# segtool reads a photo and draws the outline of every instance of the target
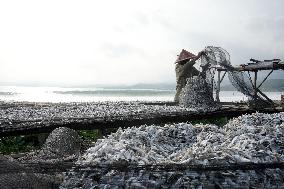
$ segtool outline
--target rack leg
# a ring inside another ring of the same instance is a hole
[[[257,71],[253,72],[255,73],[254,78],[254,105],[257,106]]]
[[[219,102],[220,102],[219,94],[220,92],[220,84],[221,80],[220,77],[221,71],[218,70],[218,79],[217,84],[216,97],[216,101]]]

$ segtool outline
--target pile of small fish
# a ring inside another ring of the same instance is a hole
[[[200,76],[197,77],[189,78],[188,77],[186,86],[183,89],[180,96],[180,101],[179,101],[181,106],[190,108],[197,109],[200,111],[208,112],[209,111],[214,111],[218,109],[220,109],[221,106],[217,104],[213,97],[213,92],[212,88],[204,78]]]
[[[28,153],[22,157],[18,158],[17,160],[23,163],[49,162],[61,162],[65,160],[70,160],[77,159],[80,153],[81,147],[81,140],[78,133],[75,131],[69,128],[65,127],[60,127],[55,129],[50,133],[45,142],[40,150],[34,151]]]
[[[41,130],[45,128],[48,129],[53,125],[63,125],[71,123],[72,125],[87,123],[90,121],[103,122],[109,122],[138,120],[162,118],[164,116],[177,116],[192,113],[196,113],[199,111],[192,108],[182,107],[172,102],[142,102],[138,101],[126,102],[121,101],[117,102],[98,102],[76,103],[39,103],[11,102],[0,102],[0,133],[23,131],[31,129]]]
[[[180,123],[169,125],[163,127],[155,125],[121,129],[105,138],[97,141],[94,147],[89,148],[85,154],[79,159],[77,163],[83,165],[112,165],[121,162],[135,163],[139,165],[151,165],[182,164],[211,165],[218,164],[229,165],[233,163],[251,162],[258,163],[284,162],[284,113],[266,114],[257,113],[250,115],[244,115],[229,121],[225,126],[221,127],[210,124],[206,125],[200,124],[193,125],[189,123]],[[124,172],[115,170],[101,171],[97,170],[93,172],[78,173],[70,172],[63,183],[62,188],[75,187],[79,185],[94,186],[101,188],[111,188],[115,186],[151,188],[172,187],[177,187],[189,186],[193,188],[200,187],[219,186],[237,188],[241,186],[243,188],[253,187],[260,188],[271,188],[284,187],[284,169],[266,169],[261,171],[243,171],[239,170],[235,171],[223,171],[199,172],[187,170],[182,172],[176,170],[160,172],[152,172],[148,170],[141,170],[137,172],[130,170]]]
[[[182,149],[186,149],[196,142],[196,129],[191,124],[182,123],[174,125],[167,125],[164,127],[152,125],[150,126],[144,126],[128,128],[124,130],[120,129],[117,132],[110,135],[104,139],[98,139],[94,147],[88,149],[79,161],[81,163],[106,163],[110,164],[119,161],[124,160],[135,163],[142,164],[146,164],[167,163],[178,154],[179,154]]]
[[[123,101],[119,101],[117,102],[96,102],[74,103],[34,103],[4,102],[0,102],[0,125],[4,124],[7,122],[20,121],[40,121],[61,120],[62,122],[67,121],[73,118],[75,119],[90,118],[98,118],[109,119],[123,117],[125,118],[130,117],[136,117],[149,116],[153,114],[169,114],[178,112],[193,111],[198,111],[192,108],[181,107],[177,105],[168,105],[157,102],[160,105],[149,105],[145,103],[138,101],[125,102]]]

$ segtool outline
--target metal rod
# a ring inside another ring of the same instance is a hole
[[[261,83],[257,88],[258,90],[261,86],[271,74],[273,71],[272,69],[269,73]]]

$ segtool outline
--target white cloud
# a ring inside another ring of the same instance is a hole
[[[214,1],[180,0],[176,1],[166,0],[152,1],[148,0],[140,1],[126,0],[116,1],[112,0],[102,1],[29,1],[0,1],[0,79],[1,83],[10,82],[38,82],[58,84],[93,84],[100,83],[127,84],[131,83],[175,82],[174,64],[173,63],[181,49],[186,48],[196,53],[208,45],[222,46],[230,52],[233,62],[242,63],[252,57],[258,58],[275,57],[284,59],[283,21],[283,15],[280,8],[284,5],[281,0],[276,0],[272,2],[264,0],[260,1],[254,0],[229,1],[221,0]]]

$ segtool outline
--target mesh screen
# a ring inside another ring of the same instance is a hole
[[[245,72],[238,71],[231,65],[229,53],[224,49],[220,47],[217,47],[209,46],[204,49],[205,53],[206,54],[201,57],[201,66],[203,69],[202,73],[206,78],[207,82],[213,82],[214,80],[215,69],[209,69],[216,66],[221,66],[227,69],[228,75],[228,77],[232,85],[240,92],[247,96],[250,104],[252,104],[252,100],[255,98],[256,101],[253,103],[258,106],[263,106],[269,104],[269,103],[260,96],[258,94],[255,96],[251,78],[249,75],[244,73]]]

